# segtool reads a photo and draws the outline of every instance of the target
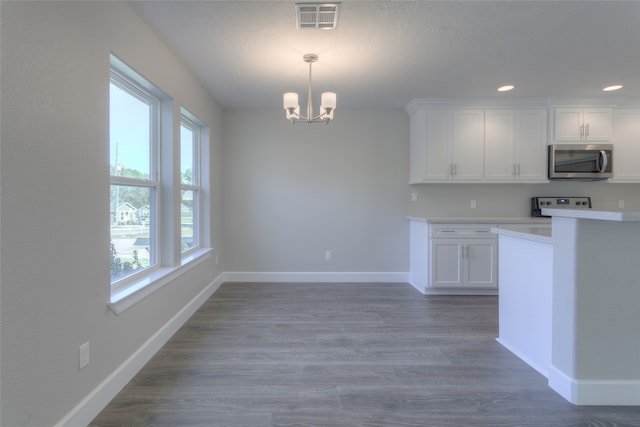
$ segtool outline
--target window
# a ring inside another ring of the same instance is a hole
[[[180,138],[180,188],[181,192],[180,209],[181,237],[181,251],[185,253],[200,246],[200,223],[199,200],[201,192],[199,187],[200,181],[199,158],[200,160],[200,128],[195,122],[188,117],[184,109],[181,119]]]
[[[179,141],[174,137],[174,101],[112,54],[109,96],[110,209],[111,310],[118,314],[174,279],[178,275],[203,261],[211,252],[207,208],[211,204],[202,182],[208,182],[209,128],[185,109],[181,107]]]
[[[111,284],[141,273],[157,265],[157,238],[159,180],[156,161],[158,148],[159,99],[154,96],[112,68],[110,87],[110,172],[111,240],[110,244],[111,266]]]

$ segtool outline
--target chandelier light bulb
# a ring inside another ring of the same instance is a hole
[[[294,92],[288,92],[283,95],[283,99],[284,107],[287,110],[292,109],[290,108],[296,109],[294,108],[299,107],[298,102],[298,94]]]
[[[324,92],[323,94],[322,92],[321,105],[321,109],[325,110],[329,110],[331,111],[335,109],[336,107],[336,94],[333,92]]]

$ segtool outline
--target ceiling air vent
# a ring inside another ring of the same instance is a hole
[[[296,3],[297,27],[299,29],[334,29],[337,24],[340,3]]]

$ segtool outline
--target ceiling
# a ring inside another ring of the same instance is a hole
[[[132,8],[186,64],[224,108],[282,108],[282,92],[293,91],[300,93],[300,103],[305,106],[309,67],[301,58],[306,53],[317,53],[320,59],[313,65],[314,101],[318,104],[320,91],[337,92],[337,108],[403,108],[413,98],[615,97],[640,96],[640,1],[376,1],[342,0],[336,30],[296,30],[295,1],[237,1],[131,1]],[[620,91],[603,93],[601,88],[616,83],[625,85]],[[504,84],[515,84],[514,91],[500,93],[495,89]]]

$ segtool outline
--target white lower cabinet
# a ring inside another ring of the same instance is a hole
[[[497,289],[497,243],[495,239],[430,239],[431,265],[431,274],[430,287],[437,288],[474,289],[474,288]]]
[[[499,270],[498,235],[490,230],[504,224],[517,224],[524,227],[532,227],[551,226],[548,221],[512,218],[508,220],[495,218],[475,219],[479,222],[465,222],[460,219],[449,222],[442,219],[435,220],[410,217],[410,269],[409,280],[414,287],[425,294],[458,295],[497,295],[499,287]]]
[[[497,273],[498,269],[498,243],[497,236],[491,232],[492,224],[431,224],[429,228],[429,288],[467,291],[481,289],[497,290],[498,285]]]

